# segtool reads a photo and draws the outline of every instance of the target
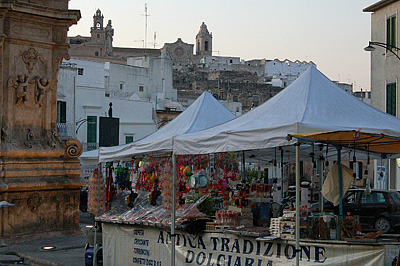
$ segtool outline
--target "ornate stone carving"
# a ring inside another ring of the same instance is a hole
[[[31,141],[33,137],[33,133],[30,128],[29,130],[28,128],[28,132],[26,137],[26,141],[24,141],[24,145],[31,149],[32,149],[33,145],[32,145]]]
[[[1,127],[1,139],[5,141],[7,141],[8,137],[9,134],[8,129],[7,127],[3,127],[2,129]]]
[[[78,140],[74,139],[70,139],[66,140],[66,157],[71,158],[77,158],[81,155],[83,151],[81,143]]]
[[[45,78],[40,78],[42,79],[37,79],[37,94],[36,101],[40,108],[42,105],[43,97],[45,96],[45,92],[50,88],[51,88],[51,81],[49,81]]]
[[[23,60],[26,65],[26,67],[29,73],[32,73],[33,68],[38,60],[39,56],[39,55],[34,48],[31,48],[27,51],[23,52],[22,57]]]
[[[32,107],[42,107],[43,99],[47,91],[54,88],[55,84],[54,80],[49,80],[46,78],[41,78],[37,76],[32,80],[28,80],[28,78],[24,75],[20,75],[16,76],[9,77],[8,85],[9,89],[15,89],[16,101],[16,105],[23,103]]]
[[[63,50],[54,51],[53,60],[53,73],[54,77],[58,77],[59,67],[63,59],[68,60],[70,60],[70,56],[68,52],[67,51],[63,49]]]
[[[58,136],[59,138],[59,133],[55,130],[53,130],[51,135],[51,139],[48,141],[48,145],[52,147],[54,150],[56,147],[56,143]]]
[[[33,212],[40,206],[42,201],[42,197],[37,193],[34,193],[27,201],[27,205],[29,209]]]
[[[17,77],[14,76],[9,78],[8,85],[9,88],[14,88],[16,91],[16,105],[17,105],[26,101],[27,99],[27,87],[29,82],[27,77],[24,75],[20,75]]]

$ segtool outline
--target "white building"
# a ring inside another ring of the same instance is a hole
[[[204,66],[204,67],[209,69],[210,72],[215,71],[230,71],[234,70],[233,66],[236,65],[241,64],[240,57],[232,57],[212,56],[205,56],[207,57],[203,57],[200,61]]]
[[[264,70],[264,76],[266,83],[270,82],[274,82],[274,84],[279,84],[277,80],[281,80],[282,87],[286,87],[290,85],[294,81],[306,70],[311,66],[315,65],[312,61],[308,62],[302,62],[297,60],[293,62],[287,59],[280,61],[278,58],[273,60],[266,60]]]
[[[119,144],[125,144],[139,139],[157,130],[157,124],[155,114],[155,103],[153,99],[159,98],[161,102],[176,101],[176,91],[172,87],[172,62],[157,58],[147,58],[145,67],[73,58],[62,63],[58,78],[58,109],[57,118],[58,126],[61,136],[73,136],[82,142],[85,150],[90,150],[98,147],[99,139],[99,125],[100,117],[108,117],[109,104],[112,103],[112,116],[120,119],[119,132]]]
[[[207,56],[202,59],[201,62],[207,70],[211,72],[216,71],[245,71],[255,73],[260,77],[259,82],[260,83],[270,84],[274,86],[283,88],[288,86],[295,80],[306,70],[311,66],[316,64],[311,61],[307,62],[297,60],[293,62],[287,59],[282,61],[278,59],[270,60],[265,59],[241,60],[240,57]]]

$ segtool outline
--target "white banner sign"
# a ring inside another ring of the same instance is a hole
[[[258,241],[254,238],[244,237],[219,233],[208,233],[196,236],[180,233],[176,240],[176,265],[183,266],[191,265],[216,266],[262,266],[285,265],[295,265],[295,242],[282,240],[268,241]],[[169,266],[171,260],[170,253],[171,235],[164,229],[138,227],[116,224],[103,224],[103,251],[104,265],[122,266],[133,265]],[[399,249],[398,245],[391,246],[366,244],[346,244],[329,242],[321,243],[301,241],[300,265],[386,265],[391,266],[394,258]]]

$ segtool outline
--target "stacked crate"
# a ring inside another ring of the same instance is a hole
[[[280,224],[280,228],[281,236],[282,239],[295,239],[295,223],[294,218],[283,218],[286,220],[282,220]]]
[[[271,235],[273,236],[280,237],[281,235],[281,217],[277,218],[271,218],[270,221],[270,226],[269,230]]]

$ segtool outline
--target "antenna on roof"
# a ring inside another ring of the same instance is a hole
[[[144,13],[145,19],[145,30],[144,45],[144,53],[146,56],[147,40],[147,19],[149,15],[148,16],[147,8],[147,3],[145,3],[145,15]]]

